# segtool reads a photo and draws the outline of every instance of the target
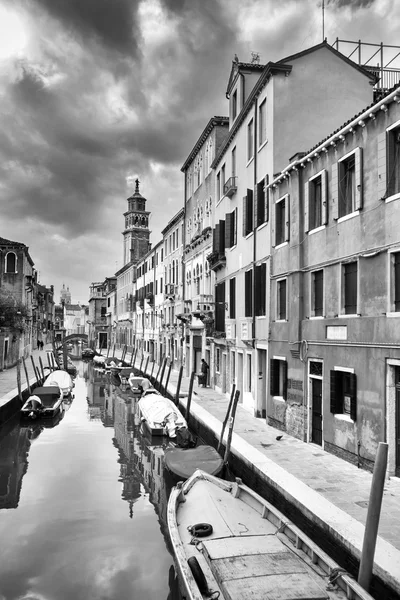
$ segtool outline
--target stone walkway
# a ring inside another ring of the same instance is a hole
[[[268,425],[263,419],[255,418],[239,404],[237,410],[231,451],[252,465],[259,475],[268,480],[308,514],[327,526],[358,557],[361,552],[372,478],[372,474],[342,460],[313,444],[307,444],[285,434],[277,441],[282,432]],[[375,557],[374,571],[393,586],[400,593],[400,479],[394,477],[387,480],[385,485]],[[229,399],[212,389],[199,387],[195,381],[190,412],[219,436],[228,406]],[[0,403],[5,394],[16,387],[16,368],[0,373]],[[168,393],[175,394],[179,372],[171,371],[168,388]],[[186,406],[186,396],[190,381],[183,376],[180,395],[182,405]],[[32,353],[37,364],[39,355],[44,359],[46,351]],[[150,364],[146,373],[152,372]],[[121,356],[121,352],[116,351],[116,356]],[[138,359],[135,366],[141,366]],[[158,373],[155,367],[153,374]]]

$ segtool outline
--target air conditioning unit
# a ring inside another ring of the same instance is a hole
[[[248,340],[252,340],[254,336],[253,335],[253,322],[249,320],[245,320],[247,321],[242,321],[240,325],[240,336],[241,340],[247,341]]]
[[[230,321],[226,321],[225,325],[226,339],[235,339],[236,337],[236,323]]]

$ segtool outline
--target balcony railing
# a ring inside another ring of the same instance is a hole
[[[226,263],[226,258],[225,254],[222,254],[216,251],[213,252],[207,256],[207,259],[212,270],[217,271],[222,268],[225,267]]]
[[[237,177],[235,176],[231,176],[226,182],[223,187],[223,191],[224,195],[230,197],[234,195],[236,193],[237,189]]]

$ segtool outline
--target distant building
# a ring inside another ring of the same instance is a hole
[[[61,305],[64,301],[65,304],[71,304],[71,292],[69,291],[69,287],[65,288],[65,284],[63,284],[63,287],[60,293],[60,303]]]

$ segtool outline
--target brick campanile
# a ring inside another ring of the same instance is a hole
[[[122,233],[124,238],[123,247],[123,266],[131,262],[140,260],[151,248],[150,240],[149,219],[150,212],[146,211],[146,199],[139,193],[139,179],[135,180],[136,185],[134,194],[128,198],[128,210],[124,213],[125,221],[125,228]]]

